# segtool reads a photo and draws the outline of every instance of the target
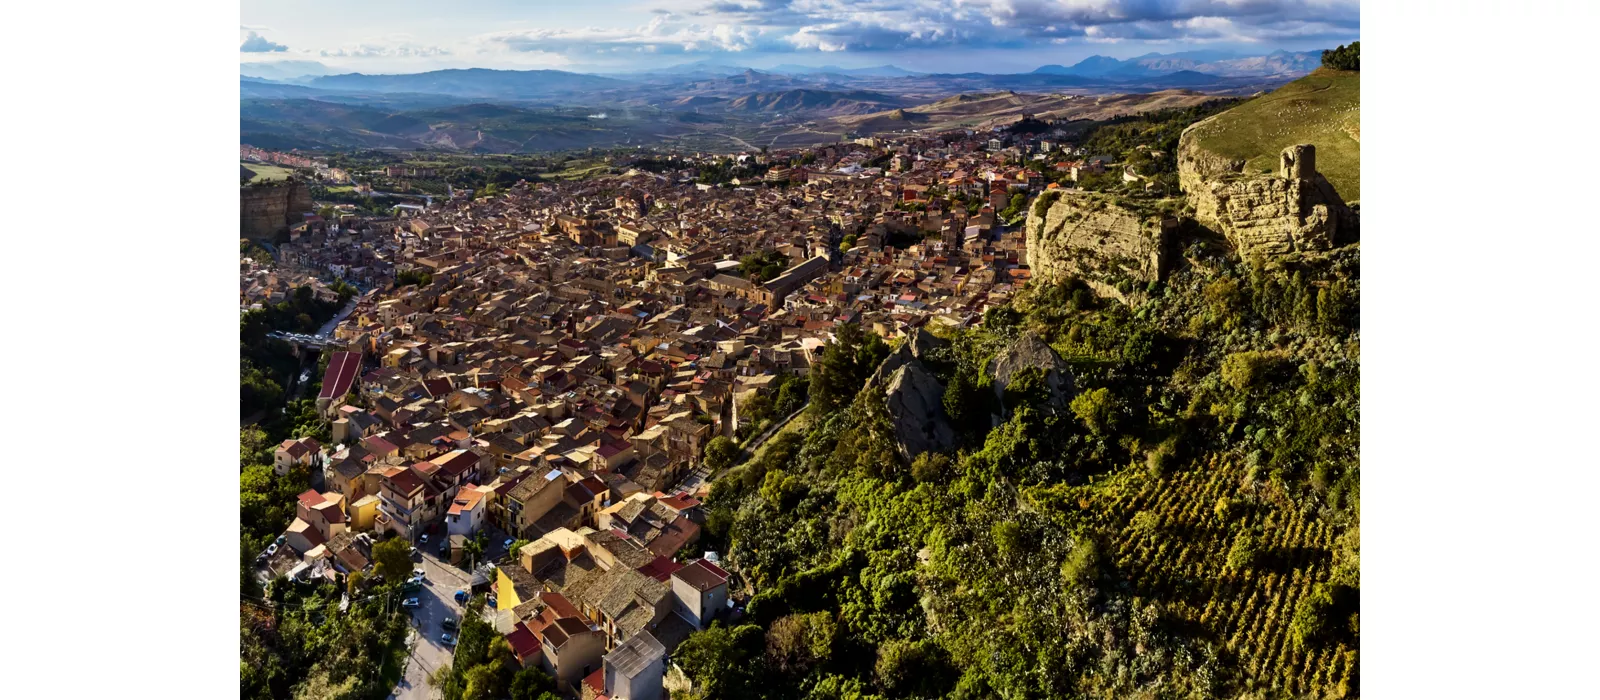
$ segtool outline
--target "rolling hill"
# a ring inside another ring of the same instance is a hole
[[[1309,143],[1316,146],[1317,167],[1347,203],[1360,199],[1360,73],[1319,69],[1309,75],[1289,83],[1273,92],[1257,97],[1191,127],[1194,146],[1227,159],[1245,160],[1245,172],[1258,172],[1276,169],[1280,152],[1292,144]]]
[[[755,93],[734,99],[727,103],[728,110],[743,112],[787,112],[803,110],[829,116],[870,113],[896,108],[902,105],[902,99],[889,95],[867,91],[848,91],[844,92],[804,89],[776,92]]]
[[[551,70],[514,71],[473,68],[432,71],[414,74],[374,75],[355,73],[318,77],[308,82],[310,86],[326,90],[427,93],[460,97],[506,99],[533,99],[621,87],[627,84],[623,81],[599,76]]]
[[[675,120],[646,120],[622,118],[594,119],[584,110],[542,108],[536,109],[499,104],[478,103],[399,111],[307,99],[241,100],[241,142],[268,148],[295,148],[312,149],[366,147],[413,149],[432,148],[461,151],[508,153],[579,148],[651,141],[685,132],[688,127]]]
[[[961,94],[923,105],[863,115],[838,117],[827,122],[836,129],[864,134],[911,129],[942,130],[960,128],[983,128],[1017,121],[1025,114],[1044,119],[1084,119],[1097,120],[1161,109],[1190,107],[1215,98],[1214,96],[1186,90],[1166,90],[1158,92],[1104,96],[1062,95],[1003,92]]]

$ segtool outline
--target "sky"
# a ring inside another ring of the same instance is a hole
[[[1125,58],[1146,54],[1216,49],[1245,55],[1330,48],[1359,38],[1359,0],[472,0],[462,3],[413,0],[241,0],[240,61],[315,61],[333,72],[400,73],[467,67],[521,69],[548,68],[582,72],[621,72],[659,68],[703,60],[761,69],[786,64],[851,68],[889,64],[927,72],[1023,72],[1051,63],[1069,65],[1094,54]]]

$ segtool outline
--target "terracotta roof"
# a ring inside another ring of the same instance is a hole
[[[542,649],[542,645],[537,636],[530,631],[524,624],[519,623],[511,633],[506,635],[506,639],[519,660],[525,660],[539,653]]]
[[[706,591],[726,583],[728,576],[726,572],[702,559],[691,562],[672,574],[673,578],[681,580],[699,591]]]
[[[344,396],[349,392],[361,365],[361,358],[359,353],[349,352],[336,352],[331,356],[318,398],[323,401]]]

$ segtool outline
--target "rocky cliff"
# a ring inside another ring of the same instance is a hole
[[[302,213],[312,210],[314,206],[306,183],[297,180],[262,183],[241,187],[240,197],[241,225],[240,238],[269,238],[286,231],[291,224],[297,221]]]
[[[1035,278],[1053,281],[1069,276],[1081,278],[1098,292],[1120,298],[1122,294],[1115,289],[1120,280],[1147,282],[1162,279],[1168,271],[1168,238],[1176,225],[1176,219],[1159,213],[1149,202],[1136,202],[1112,195],[1061,190],[1041,194],[1032,205],[1025,223],[1027,262]]]
[[[917,360],[913,359],[904,364],[889,377],[885,392],[886,401],[900,455],[908,462],[923,452],[947,450],[954,445],[955,434],[943,407],[944,386]]]
[[[1225,158],[1196,145],[1194,133],[1204,120],[1187,128],[1180,138],[1178,153],[1179,181],[1199,223],[1224,235],[1241,256],[1259,255],[1268,259],[1290,253],[1323,251],[1358,238],[1359,219],[1316,168],[1315,147],[1309,144],[1292,145],[1282,151],[1277,174],[1244,174],[1245,160]]]
[[[1044,371],[1044,381],[1050,392],[1049,405],[1059,409],[1065,408],[1075,393],[1075,384],[1069,368],[1059,354],[1039,337],[1030,332],[1020,336],[997,354],[988,367],[989,373],[993,378],[992,387],[997,399],[1004,402],[1006,388],[1018,372],[1029,367],[1037,367]]]
[[[916,333],[880,364],[868,381],[868,387],[880,386],[884,388],[886,407],[890,417],[899,453],[909,462],[922,452],[947,450],[954,444],[955,434],[943,407],[944,387],[922,361],[928,353],[949,343],[919,328]]]

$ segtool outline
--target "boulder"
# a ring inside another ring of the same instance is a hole
[[[887,408],[900,454],[908,463],[923,452],[949,450],[955,443],[955,434],[943,407],[944,386],[918,361],[911,359],[893,372],[888,381],[885,392]]]
[[[1039,367],[1045,371],[1045,382],[1051,393],[1049,405],[1058,409],[1065,409],[1075,392],[1073,378],[1064,360],[1044,341],[1031,332],[1022,335],[1000,352],[991,362],[988,369],[993,379],[992,386],[997,398],[1003,403],[1005,389],[1015,375],[1024,368]]]

